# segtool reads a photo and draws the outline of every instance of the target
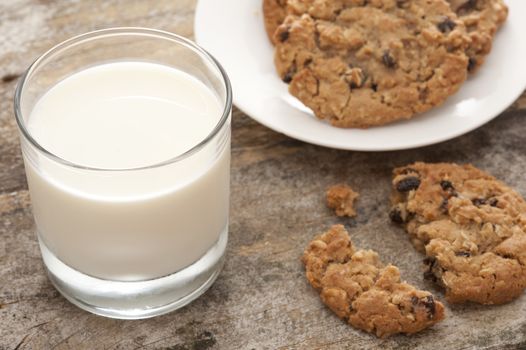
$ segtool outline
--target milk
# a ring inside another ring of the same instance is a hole
[[[144,62],[117,62],[92,67],[71,75],[48,90],[35,105],[28,119],[28,131],[44,149],[77,166],[65,165],[41,153],[29,155],[29,147],[23,146],[28,181],[39,238],[61,261],[80,272],[103,279],[126,281],[148,280],[172,274],[190,265],[201,257],[218,241],[219,235],[227,229],[229,185],[229,147],[227,134],[218,133],[213,140],[186,158],[173,162],[167,162],[191,149],[205,139],[218,124],[223,112],[219,99],[201,82],[187,74],[170,67]]]

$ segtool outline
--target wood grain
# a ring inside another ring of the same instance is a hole
[[[256,123],[238,110],[234,111],[232,150],[232,192],[230,238],[225,269],[212,288],[201,298],[179,311],[153,319],[137,321],[120,321],[94,316],[71,305],[52,287],[45,275],[37,243],[12,109],[12,99],[17,78],[30,63],[50,46],[71,36],[95,29],[116,26],[143,26],[167,30],[191,37],[195,0],[94,0],[90,1],[4,0],[0,3],[0,349],[166,349],[179,350],[202,349],[437,349],[526,349],[526,296],[499,308],[471,305],[448,307],[446,320],[432,329],[411,337],[400,336],[382,340],[351,328],[338,319],[322,305],[316,293],[307,285],[299,259],[304,247],[314,234],[334,223],[344,223],[349,229],[357,246],[378,250],[385,261],[399,265],[405,280],[444,296],[435,286],[423,281],[420,271],[422,256],[415,252],[400,229],[390,225],[387,215],[390,172],[393,167],[417,160],[471,162],[495,175],[526,194],[526,119],[526,95],[522,97],[498,118],[472,133],[442,144],[403,152],[368,153],[339,151],[308,145],[272,131]],[[345,181],[360,191],[357,219],[338,219],[324,206],[323,194],[328,185]]]

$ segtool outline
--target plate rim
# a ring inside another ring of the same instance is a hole
[[[478,121],[470,124],[465,128],[461,128],[454,131],[433,137],[426,140],[409,141],[401,145],[394,145],[372,144],[364,143],[363,145],[353,144],[343,144],[340,142],[331,142],[330,138],[323,139],[319,138],[314,139],[304,135],[301,132],[295,133],[282,125],[270,122],[265,118],[260,117],[259,112],[251,110],[251,106],[247,105],[247,101],[239,100],[238,95],[234,93],[233,100],[236,107],[249,117],[257,122],[270,129],[283,134],[287,136],[303,142],[327,148],[351,151],[368,152],[380,152],[397,151],[420,148],[437,144],[454,139],[473,131],[488,123],[502,114],[526,91],[526,78],[523,83],[515,85],[516,91],[513,89],[499,105],[506,106],[497,109]],[[215,0],[198,0],[195,11],[194,28],[194,36],[196,41],[200,46],[202,43],[201,32],[200,28],[202,12],[202,8],[210,1]],[[262,16],[260,15],[255,20],[263,26]],[[261,4],[260,0],[255,1],[249,1]],[[341,131],[347,129],[334,127]],[[317,119],[321,123],[326,123],[325,121]],[[508,0],[506,5],[511,6]],[[379,127],[388,127],[388,124]],[[368,129],[357,129],[366,131]],[[411,122],[409,120],[401,122]],[[504,25],[509,22],[509,17],[508,20]],[[437,106],[433,110],[441,106]],[[318,118],[313,115],[313,118]]]

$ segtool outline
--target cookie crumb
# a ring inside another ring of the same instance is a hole
[[[354,191],[350,186],[343,184],[339,184],[330,187],[327,191],[326,197],[327,199],[327,206],[332,209],[334,209],[337,216],[344,217],[342,216],[355,217],[356,213],[354,206],[355,200],[359,197],[359,193]]]

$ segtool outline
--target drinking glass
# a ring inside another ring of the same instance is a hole
[[[45,267],[52,283],[70,302],[93,313],[113,318],[132,319],[152,317],[180,308],[204,293],[216,279],[221,269],[228,239],[228,226],[232,92],[228,77],[218,62],[210,55],[191,41],[171,33],[143,28],[113,28],[80,35],[55,46],[36,60],[22,77],[16,91],[14,105],[37,234]],[[205,85],[222,106],[222,114],[217,116],[217,125],[207,136],[189,150],[157,164],[134,168],[96,168],[81,165],[60,157],[41,145],[27,127],[31,112],[41,96],[59,82],[73,74],[98,65],[117,62],[146,62],[164,65],[186,73]]]

